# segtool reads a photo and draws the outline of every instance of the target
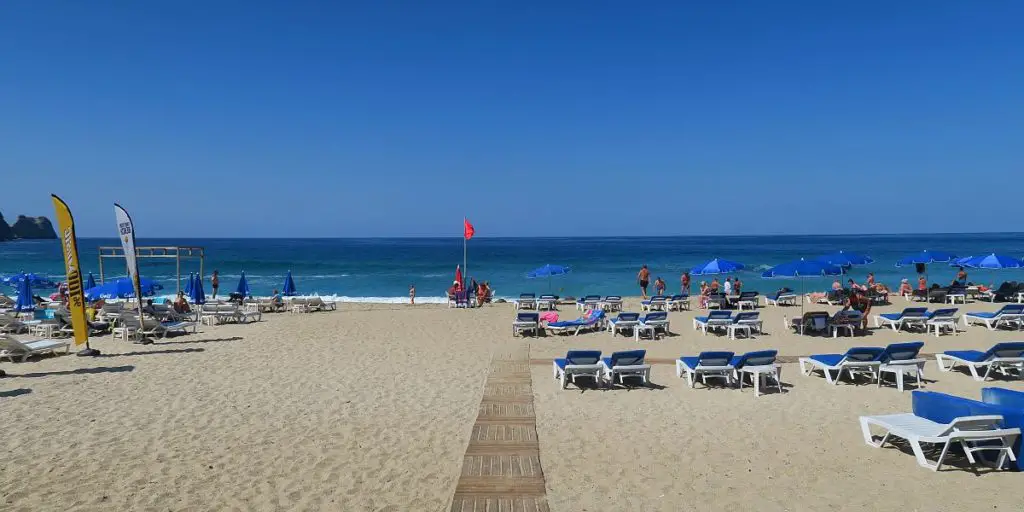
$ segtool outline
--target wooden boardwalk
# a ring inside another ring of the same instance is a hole
[[[494,356],[477,417],[464,458],[460,478],[455,491],[451,508],[451,512],[548,512],[544,477],[540,462],[533,398],[528,344],[502,349]]]

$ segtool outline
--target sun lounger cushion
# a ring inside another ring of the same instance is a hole
[[[721,367],[728,366],[734,358],[734,353],[725,351],[709,351],[700,353],[700,355],[695,357],[681,357],[680,360],[686,366],[691,369],[696,369],[701,363],[705,366],[716,366]]]
[[[733,357],[729,364],[739,369],[745,366],[763,366],[775,363],[777,356],[777,350],[763,350],[746,353],[740,356]]]
[[[646,352],[645,350],[633,350],[629,351],[622,351],[613,353],[611,357],[605,357],[602,360],[606,367],[611,368],[618,366],[631,366],[644,364],[644,360]]]
[[[900,361],[912,359],[916,358],[925,344],[922,342],[907,342],[903,343],[896,343],[888,345],[881,357],[882,362]]]
[[[831,354],[811,355],[809,358],[827,366],[837,366],[844,358],[848,361],[867,362],[879,360],[885,349],[873,347],[856,347],[850,349],[844,354]]]

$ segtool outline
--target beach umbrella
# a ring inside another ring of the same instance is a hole
[[[194,285],[195,274],[190,272],[188,279],[185,284],[184,293],[186,296],[191,297],[192,292]]]
[[[851,253],[843,251],[839,251],[837,252],[821,256],[815,259],[822,262],[842,267],[871,264],[875,261],[868,256],[855,253]]]
[[[285,296],[292,296],[296,295],[296,288],[293,280],[291,271],[289,270],[287,273],[282,289],[282,294]]]
[[[124,277],[116,280],[107,282],[101,285],[85,290],[85,298],[90,301],[94,301],[100,299],[133,298],[135,297],[134,285],[129,277]],[[140,277],[140,285],[142,296],[153,296],[157,290],[163,290],[163,286],[149,279]]]
[[[87,279],[85,287],[87,289],[96,287],[96,283],[93,274],[90,272]]]
[[[197,273],[192,280],[192,286],[189,295],[190,301],[194,304],[205,304],[205,295],[201,276]]]
[[[463,278],[462,274],[461,267],[460,265],[457,265],[454,282],[459,284],[461,287],[463,284]]]
[[[1024,267],[1024,261],[1010,256],[994,254],[994,253],[988,255],[972,257],[965,260],[959,258],[960,266],[981,269],[998,269],[1019,268]]]
[[[931,251],[925,250],[918,253],[909,255],[898,261],[895,265],[897,267],[920,264],[925,266],[925,270],[927,265],[933,263],[948,263],[957,259],[957,256],[951,253],[939,251]],[[927,272],[925,271],[925,279],[928,280]]]
[[[32,284],[30,279],[23,279],[17,282],[17,294],[18,294],[14,309],[17,312],[33,311],[35,308],[35,304],[31,288]]]
[[[20,273],[4,277],[0,281],[12,287],[18,287],[21,281],[28,281],[32,287],[53,288],[57,286],[57,284],[51,280],[33,273]]]
[[[778,265],[763,272],[761,277],[766,279],[783,278],[799,278],[801,285],[801,296],[804,292],[804,279],[809,278],[819,278],[832,275],[841,275],[842,270],[839,266],[830,264],[819,260],[806,260],[802,259]],[[801,306],[801,316],[803,315],[804,307],[804,300],[800,300]]]
[[[744,264],[732,261],[716,258],[692,268],[690,272],[693,275],[707,275],[733,273],[745,269]]]
[[[949,266],[964,266],[964,263],[975,257],[973,256],[962,257],[956,258],[950,261]]]
[[[533,279],[547,277],[548,279],[548,291],[551,291],[551,278],[554,276],[567,274],[571,272],[571,268],[567,266],[548,264],[544,265],[527,273],[526,278]]]
[[[251,296],[251,291],[246,278],[244,270],[241,274],[240,279],[236,288],[236,293],[240,294],[243,298]]]

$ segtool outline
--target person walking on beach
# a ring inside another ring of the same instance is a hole
[[[649,284],[649,279],[650,273],[646,264],[644,264],[638,273],[637,280],[641,290],[641,297],[645,300],[647,297],[647,292]]]
[[[724,295],[729,296],[733,294],[733,287],[732,278],[728,276],[724,284]]]
[[[656,278],[654,286],[655,286],[655,291],[656,295],[664,295],[665,291],[666,285],[660,276]]]
[[[738,295],[741,294],[742,290],[742,283],[739,277],[736,277],[733,283],[733,287],[734,293]]]
[[[689,296],[690,292],[690,288],[691,278],[689,272],[684,272],[681,277],[680,281],[681,285],[681,294]]]
[[[410,303],[411,305],[415,305],[415,301],[416,291],[415,284],[411,284],[409,290]]]
[[[219,285],[219,274],[218,270],[214,270],[212,274],[211,279],[212,298],[216,298]]]
[[[720,284],[717,278],[718,277],[714,278],[713,278],[712,282],[711,282],[709,287],[710,289],[710,293],[712,293],[716,294],[719,292]]]

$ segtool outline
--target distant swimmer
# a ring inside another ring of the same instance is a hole
[[[646,264],[642,266],[642,267],[638,273],[637,278],[639,285],[641,290],[642,298],[647,299],[647,292],[649,284],[649,280],[650,273]]]

